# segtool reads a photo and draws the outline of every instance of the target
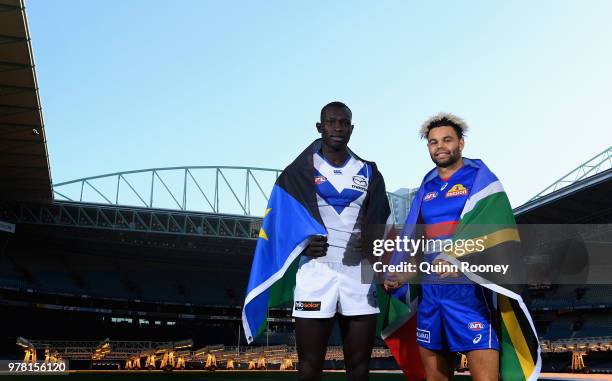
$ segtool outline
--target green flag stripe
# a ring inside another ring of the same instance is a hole
[[[404,303],[386,292],[383,287],[379,285],[377,288],[377,300],[380,311],[377,321],[377,336],[381,336],[384,338],[390,336],[407,321],[410,320],[416,311],[412,311],[410,305]],[[410,285],[411,293],[411,302],[415,301],[417,293],[412,290],[419,287],[415,285]]]
[[[505,192],[497,192],[479,201],[473,209],[464,215],[459,224],[478,224],[483,225],[487,224],[500,225],[514,225],[515,223],[514,218],[509,200]],[[483,208],[487,208],[486,213],[481,213]]]
[[[293,304],[294,290],[296,282],[296,275],[299,263],[299,255],[287,269],[284,275],[270,286],[269,293],[268,309],[280,307],[289,304]],[[264,331],[267,324],[267,316],[258,328],[255,337],[259,336]]]
[[[518,316],[523,315],[522,310],[516,311],[511,304],[512,299],[503,295],[498,295],[498,303],[501,313],[501,320],[507,329],[507,331],[520,365],[525,378],[529,378],[536,368],[537,361],[533,361],[532,351],[526,339],[526,334],[529,335],[530,331],[524,332],[518,320]]]
[[[377,317],[376,336],[379,337],[384,328],[388,326],[388,316],[387,312],[389,308],[389,298],[392,298],[385,290],[382,286],[378,285],[377,286],[376,294],[377,298],[377,303],[379,307],[380,311]]]
[[[392,296],[389,308],[389,322],[394,321],[405,316],[410,313],[410,309],[408,305],[404,303],[393,297]]]
[[[508,298],[513,310],[515,311],[515,315],[520,327],[530,352],[533,363],[536,364],[538,356],[537,351],[539,345],[536,337],[527,318],[522,311],[519,304],[516,300]]]
[[[500,333],[500,341],[501,351],[500,362],[501,378],[505,381],[525,381],[526,379],[514,347],[511,340],[510,335],[506,326],[502,321],[500,325],[501,326]]]
[[[296,282],[296,276],[300,257],[298,256],[287,269],[285,273],[281,278],[271,285],[269,292],[269,300],[268,307],[271,308],[280,307],[293,302],[294,290]]]

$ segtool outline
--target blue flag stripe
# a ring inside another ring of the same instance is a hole
[[[304,206],[280,186],[275,184],[268,205],[269,210],[262,224],[262,229],[267,239],[259,237],[253,260],[242,316],[244,330],[248,343],[252,342],[260,326],[265,322],[269,303],[269,290],[272,285],[284,276],[290,266],[307,246],[308,238],[313,235],[327,235],[325,228],[314,218]]]
[[[271,276],[248,293],[245,299],[245,304],[242,316],[245,335],[249,343],[254,339],[253,332],[256,334],[259,327],[265,319],[268,307],[269,299],[269,288],[284,275],[291,264],[301,253],[306,248],[308,241],[308,237],[295,247],[295,249],[290,253],[284,266]]]

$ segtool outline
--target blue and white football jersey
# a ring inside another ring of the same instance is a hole
[[[362,205],[366,197],[372,170],[368,164],[351,156],[347,160],[342,167],[333,166],[319,153],[315,153],[313,157],[314,171],[314,178],[318,207],[323,222],[328,232],[328,248],[326,256],[316,259],[321,262],[339,262],[349,265],[358,265],[362,257],[361,251],[355,250],[352,243],[361,236]]]

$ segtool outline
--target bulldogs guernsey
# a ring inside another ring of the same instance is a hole
[[[469,193],[472,188],[477,169],[470,166],[464,165],[448,179],[441,179],[438,175],[425,184],[425,196],[423,197],[421,211],[421,219],[425,226],[425,237],[428,239],[438,239],[442,240],[452,238]],[[435,274],[425,275],[426,281],[438,283],[470,283],[464,275],[458,278],[445,278],[441,279]],[[431,263],[440,252],[425,253],[424,260]]]
[[[462,274],[456,278],[442,278],[437,274],[424,274],[421,299],[417,312],[417,342],[420,346],[433,350],[444,350],[453,352],[486,349],[499,350],[499,344],[494,325],[490,291],[470,282],[466,276]],[[425,225],[425,235],[427,239],[447,239],[453,236],[466,201],[470,193],[477,172],[476,168],[466,164],[447,179],[441,179],[438,175],[425,184],[425,192],[421,208],[421,220]],[[424,253],[424,260],[431,264],[439,252]]]
[[[349,155],[349,157],[342,167],[334,167],[319,153],[315,153],[313,158],[314,170],[314,178],[318,208],[323,222],[328,232],[328,246],[327,255],[317,259],[323,262],[339,262],[360,264],[361,254],[351,250],[351,240],[359,237],[361,230],[360,218],[362,205],[367,193],[371,169],[368,164]]]

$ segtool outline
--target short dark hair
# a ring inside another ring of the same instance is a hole
[[[350,108],[345,104],[342,102],[338,101],[334,101],[325,105],[321,110],[320,117],[320,121],[323,122],[324,114],[327,109],[330,108],[334,107],[339,108],[346,108],[351,116],[352,118],[352,112]]]

